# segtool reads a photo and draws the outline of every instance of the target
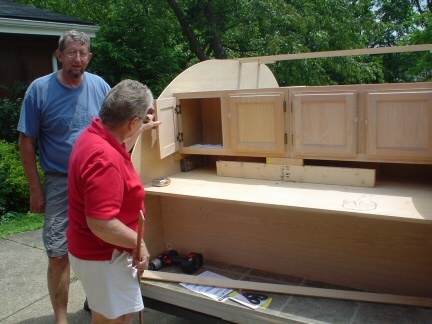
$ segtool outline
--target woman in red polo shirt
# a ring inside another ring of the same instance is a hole
[[[141,244],[141,250],[137,251],[137,234],[140,211],[145,213],[144,200],[145,192],[140,179],[133,165],[129,151],[131,145],[126,145],[125,141],[133,144],[141,131],[157,126],[160,122],[151,121],[147,124],[143,124],[149,108],[153,106],[153,97],[151,91],[144,85],[134,80],[124,80],[114,87],[108,94],[103,103],[99,117],[94,119],[89,127],[85,129],[76,142],[70,157],[68,186],[69,202],[69,227],[67,231],[69,255],[72,269],[82,283],[92,312],[92,323],[108,323],[120,320],[124,323],[131,322],[134,313],[143,309],[142,297],[136,276],[141,275],[148,265],[149,254],[143,240]],[[137,260],[137,255],[141,255],[141,259]]]

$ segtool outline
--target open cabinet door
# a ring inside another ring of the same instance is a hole
[[[158,99],[156,101],[156,108],[157,120],[162,122],[157,129],[158,137],[159,141],[160,157],[162,159],[172,154],[178,150],[176,138],[177,130],[176,116],[175,111],[176,101],[174,97],[170,97],[172,98]]]

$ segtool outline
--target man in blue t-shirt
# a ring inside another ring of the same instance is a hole
[[[68,217],[67,176],[69,159],[71,151],[77,137],[91,122],[93,117],[97,117],[106,95],[111,88],[101,77],[84,71],[92,57],[90,50],[90,39],[86,34],[72,30],[64,33],[60,38],[56,55],[62,66],[60,70],[37,79],[29,86],[24,99],[18,126],[19,136],[19,150],[26,177],[30,186],[30,211],[37,213],[45,213],[43,235],[43,240],[49,260],[47,274],[48,288],[56,319],[56,323],[67,323],[67,308],[70,274],[67,241],[65,233],[68,225]],[[39,151],[40,164],[44,172],[43,185],[37,171],[36,160],[37,151]]]

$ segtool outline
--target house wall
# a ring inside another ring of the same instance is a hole
[[[52,56],[56,49],[59,37],[55,36],[26,35],[16,34],[0,34],[0,84],[10,87],[17,81],[32,81],[37,78],[53,71],[52,62]]]

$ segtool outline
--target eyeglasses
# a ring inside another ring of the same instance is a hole
[[[87,58],[88,54],[88,53],[84,51],[79,51],[71,50],[64,53],[70,58],[74,58],[78,56],[79,54],[80,58],[86,59],[84,58]]]

